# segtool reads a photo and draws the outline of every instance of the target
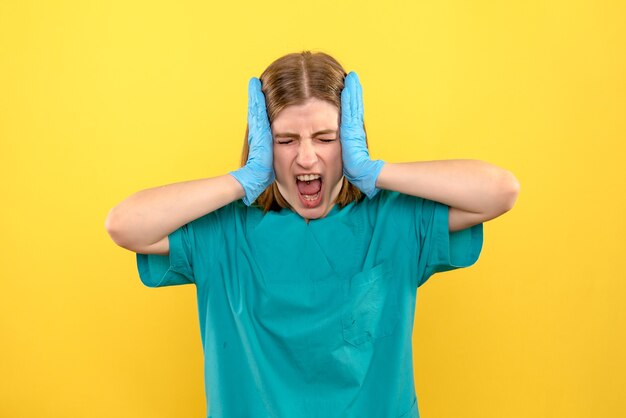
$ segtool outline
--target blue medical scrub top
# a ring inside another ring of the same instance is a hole
[[[448,226],[449,206],[437,202],[382,189],[375,197],[351,203],[343,208],[336,204],[325,217],[307,222],[291,209],[265,213],[238,200],[184,225],[169,235],[170,255],[136,254],[141,282],[150,288],[195,283],[205,365],[205,387],[208,418],[278,417],[283,418],[420,417],[414,386],[412,356],[412,334],[417,288],[435,273],[470,266],[477,261],[483,244],[483,223],[450,234]]]

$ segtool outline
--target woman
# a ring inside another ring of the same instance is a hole
[[[348,74],[329,54],[304,52],[283,56],[271,64],[258,79],[252,78],[249,84],[248,121],[241,168],[219,177],[174,184],[138,192],[114,208],[107,219],[107,229],[116,243],[136,253],[140,278],[146,286],[155,287],[192,283],[196,285],[203,348],[208,416],[215,417],[419,417],[414,387],[411,338],[417,288],[435,273],[474,265],[482,249],[483,223],[511,209],[520,188],[512,173],[479,160],[451,160],[393,164],[369,158],[363,117],[362,90],[355,72]]]

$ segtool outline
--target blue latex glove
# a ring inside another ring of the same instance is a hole
[[[365,138],[363,112],[362,89],[357,74],[351,71],[346,77],[341,95],[341,117],[340,134],[342,149],[343,172],[349,182],[353,184],[370,198],[374,197],[380,190],[375,185],[378,176],[384,164],[383,160],[371,160]]]
[[[245,192],[243,202],[249,207],[256,199],[275,179],[275,174],[273,168],[272,134],[266,108],[265,97],[261,89],[261,83],[258,78],[252,77],[249,82],[248,93],[248,140],[249,150],[247,162],[244,166],[235,171],[229,172],[242,186]]]

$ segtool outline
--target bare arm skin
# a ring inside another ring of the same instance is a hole
[[[496,166],[480,160],[457,159],[453,160],[423,161],[404,163],[385,163],[379,174],[376,183],[377,187],[440,202],[449,206],[449,231],[461,230],[497,217],[511,209],[516,201],[520,187],[519,183],[512,173]]]
[[[168,235],[179,227],[243,197],[244,191],[240,183],[230,174],[221,176],[176,183],[143,190],[136,193],[127,198],[110,210],[105,221],[105,227],[114,242],[119,246],[138,253],[169,255],[169,244]]]

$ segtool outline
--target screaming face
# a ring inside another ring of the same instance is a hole
[[[281,111],[272,123],[274,169],[278,188],[281,194],[294,210],[306,220],[322,218],[331,210],[341,189],[343,178],[340,140],[339,135],[339,109],[331,103],[311,97],[304,104],[288,106]]]

